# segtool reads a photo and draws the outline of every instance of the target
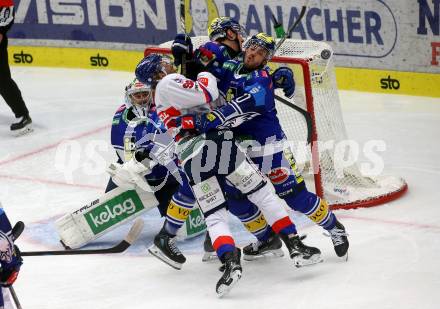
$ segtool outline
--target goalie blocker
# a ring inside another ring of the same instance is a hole
[[[118,187],[106,193],[101,197],[82,207],[62,217],[55,222],[55,226],[62,243],[67,247],[74,249],[79,248],[89,243],[125,223],[132,220],[147,211],[159,205],[158,201],[153,193],[148,192],[141,190],[126,190]],[[203,217],[199,209],[195,208],[190,214],[184,225],[179,231],[178,236],[184,238],[196,236],[204,232],[206,228]]]

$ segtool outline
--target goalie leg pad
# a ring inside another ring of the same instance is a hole
[[[62,242],[67,246],[73,249],[79,248],[87,244],[112,230],[117,227],[131,220],[150,209],[158,206],[158,202],[154,194],[141,190],[125,190],[121,188],[116,188],[106,193],[101,197],[82,207],[62,217],[55,222],[55,226]]]

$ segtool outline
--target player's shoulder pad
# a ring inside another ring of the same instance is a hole
[[[215,52],[221,50],[222,47],[223,46],[215,42],[209,41],[202,45],[205,48],[213,52]]]
[[[184,76],[178,73],[173,73],[165,76],[160,80],[156,87],[156,91],[157,91],[161,88],[165,88],[170,85],[175,84],[182,84],[184,80],[188,79]]]
[[[272,87],[272,79],[269,72],[267,68],[263,68],[263,69],[254,70],[252,73],[252,77],[251,78],[252,82],[257,82],[261,84],[268,85],[266,86]]]
[[[229,60],[225,61],[222,67],[223,69],[231,71],[235,70],[235,68],[239,65],[239,61],[235,60]]]
[[[113,117],[112,124],[113,125],[119,125],[120,121],[125,119],[124,115],[127,113],[128,109],[127,107],[124,103],[123,105],[119,106],[115,113]]]

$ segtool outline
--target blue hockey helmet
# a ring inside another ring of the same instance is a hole
[[[208,35],[210,40],[213,41],[227,37],[226,30],[230,29],[240,35],[245,39],[247,36],[246,32],[242,26],[236,21],[228,17],[219,17],[214,19],[213,19],[211,23],[208,28]]]
[[[243,48],[245,49],[255,47],[260,47],[264,48],[267,52],[266,60],[270,60],[273,56],[275,53],[275,41],[272,37],[265,33],[259,33],[255,35],[254,35],[245,42]]]
[[[159,80],[160,80],[159,73],[164,73],[165,75],[169,73],[164,66],[164,64],[168,64],[168,65],[172,66],[172,59],[168,56],[156,54],[150,54],[142,59],[136,67],[135,72],[136,77],[140,82],[153,89],[155,88]]]

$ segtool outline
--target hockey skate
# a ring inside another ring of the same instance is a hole
[[[282,242],[278,235],[271,231],[269,236],[266,241],[259,241],[252,243],[248,245],[243,248],[243,260],[250,261],[265,257],[265,256],[272,257],[270,256],[277,257],[283,257],[284,253],[281,248],[282,248]]]
[[[32,124],[32,120],[28,115],[20,118],[20,121],[16,123],[14,123],[10,126],[10,130],[11,130],[13,134],[17,136],[24,135],[33,131]]]
[[[332,229],[328,231],[334,246],[334,249],[338,257],[345,257],[346,260],[348,260],[348,250],[349,246],[348,237],[347,239],[348,234],[346,233],[345,228],[337,219],[336,221],[336,226]]]
[[[307,266],[319,263],[323,261],[321,257],[321,253],[319,249],[314,247],[310,247],[306,245],[302,242],[300,236],[292,234],[288,235],[280,234],[280,236],[283,241],[288,249],[290,257],[294,262],[294,265],[297,267]]]
[[[235,248],[234,252],[228,252],[223,255],[222,260],[224,267],[224,271],[222,276],[216,285],[216,291],[219,297],[222,297],[229,292],[232,288],[238,281],[241,277],[242,273],[242,268],[240,263],[241,253],[240,249]]]
[[[204,243],[204,254],[201,261],[206,262],[219,259],[218,258],[217,255],[212,245],[212,242],[209,233],[210,232],[206,232]]]
[[[185,263],[186,259],[180,251],[175,244],[175,237],[169,234],[162,228],[160,232],[156,235],[154,239],[154,243],[148,250],[151,254],[170,266],[178,270],[182,269],[182,264]]]

